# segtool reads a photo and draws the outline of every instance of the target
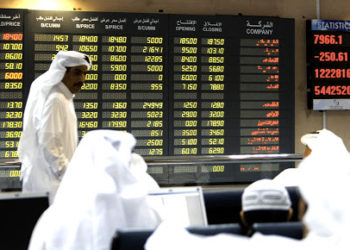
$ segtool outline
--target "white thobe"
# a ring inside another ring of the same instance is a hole
[[[37,146],[22,153],[22,166],[23,192],[50,192],[52,200],[68,164],[77,146],[78,139],[77,132],[77,119],[73,103],[73,95],[65,85],[61,82],[52,88],[48,97],[40,114],[35,113],[36,108],[32,109],[34,112],[28,116],[36,129],[35,139]]]

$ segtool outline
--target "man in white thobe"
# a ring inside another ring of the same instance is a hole
[[[348,193],[350,189],[350,155],[347,150],[341,139],[329,130],[321,130],[317,137],[317,141],[312,147],[312,153],[301,162],[294,175],[297,180],[293,180],[294,183],[298,183],[302,196],[308,206],[302,222],[307,226],[308,232],[302,240],[293,239],[276,235],[263,235],[257,232],[250,238],[238,235],[228,234],[221,234],[210,237],[200,236],[191,234],[183,228],[172,224],[166,221],[162,223],[146,243],[145,250],[175,250],[179,249],[186,250],[198,249],[207,250],[218,249],[222,250],[237,249],[254,250],[258,249],[275,250],[308,250],[312,249],[325,250],[333,249],[340,250],[345,250],[350,248],[350,239],[349,235],[350,221],[350,199]]]
[[[22,138],[21,136],[18,149],[21,164],[22,162],[21,172],[22,188],[23,192],[50,192],[50,200],[52,201],[59,184],[69,162],[77,146],[78,139],[77,130],[77,119],[74,108],[73,101],[74,94],[79,92],[85,80],[85,75],[91,64],[88,56],[79,52],[71,51],[59,51],[50,66],[49,70],[36,79],[31,86],[24,113]]]
[[[29,250],[110,250],[113,236],[117,229],[153,229],[160,223],[161,218],[156,210],[148,203],[147,196],[148,192],[158,190],[159,186],[147,172],[147,166],[142,157],[132,152],[137,140],[129,133],[110,130],[95,130],[89,132],[83,137],[76,150],[59,187],[53,204],[45,211],[37,223],[33,232],[30,243]]]

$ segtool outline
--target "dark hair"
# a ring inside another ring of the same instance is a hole
[[[289,214],[289,210],[253,210],[251,211],[246,211],[244,212],[244,216],[245,222],[249,225],[251,225],[255,223],[272,222],[286,222],[288,219]]]
[[[86,54],[84,58],[89,64],[91,63],[90,59]]]
[[[65,67],[66,69],[66,73],[70,71],[69,70],[73,67]]]

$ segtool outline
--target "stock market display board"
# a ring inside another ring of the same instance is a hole
[[[19,24],[16,30],[2,33],[0,67],[6,70],[1,75],[1,107],[6,107],[0,116],[5,118],[1,124],[1,157],[15,157],[17,144],[21,133],[23,108],[32,81],[47,70],[56,53],[61,50],[75,50],[88,54],[94,64],[86,76],[86,82],[74,99],[80,137],[92,129],[113,129],[131,132],[137,139],[136,152],[146,157],[210,155],[294,153],[294,20],[286,18],[250,16],[218,16],[93,12],[53,11],[42,11],[28,10],[13,12],[3,9],[0,13],[0,24],[14,18]],[[240,164],[149,166],[149,173],[161,184],[214,183],[228,183],[252,181],[263,176],[271,177],[291,165],[287,163],[271,163],[267,164]]]
[[[349,61],[350,47],[350,21],[340,20],[326,20],[315,19],[306,21],[307,53],[307,67],[308,75],[307,79],[308,93],[308,108],[316,110],[350,110],[350,86],[349,82],[350,76],[350,65]]]

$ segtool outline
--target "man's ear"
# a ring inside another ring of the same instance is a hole
[[[291,208],[290,207],[288,214],[287,221],[290,221],[292,217],[293,213],[293,209]]]
[[[240,212],[240,216],[242,224],[246,226],[247,226],[247,224],[244,216],[244,212],[242,209]]]

